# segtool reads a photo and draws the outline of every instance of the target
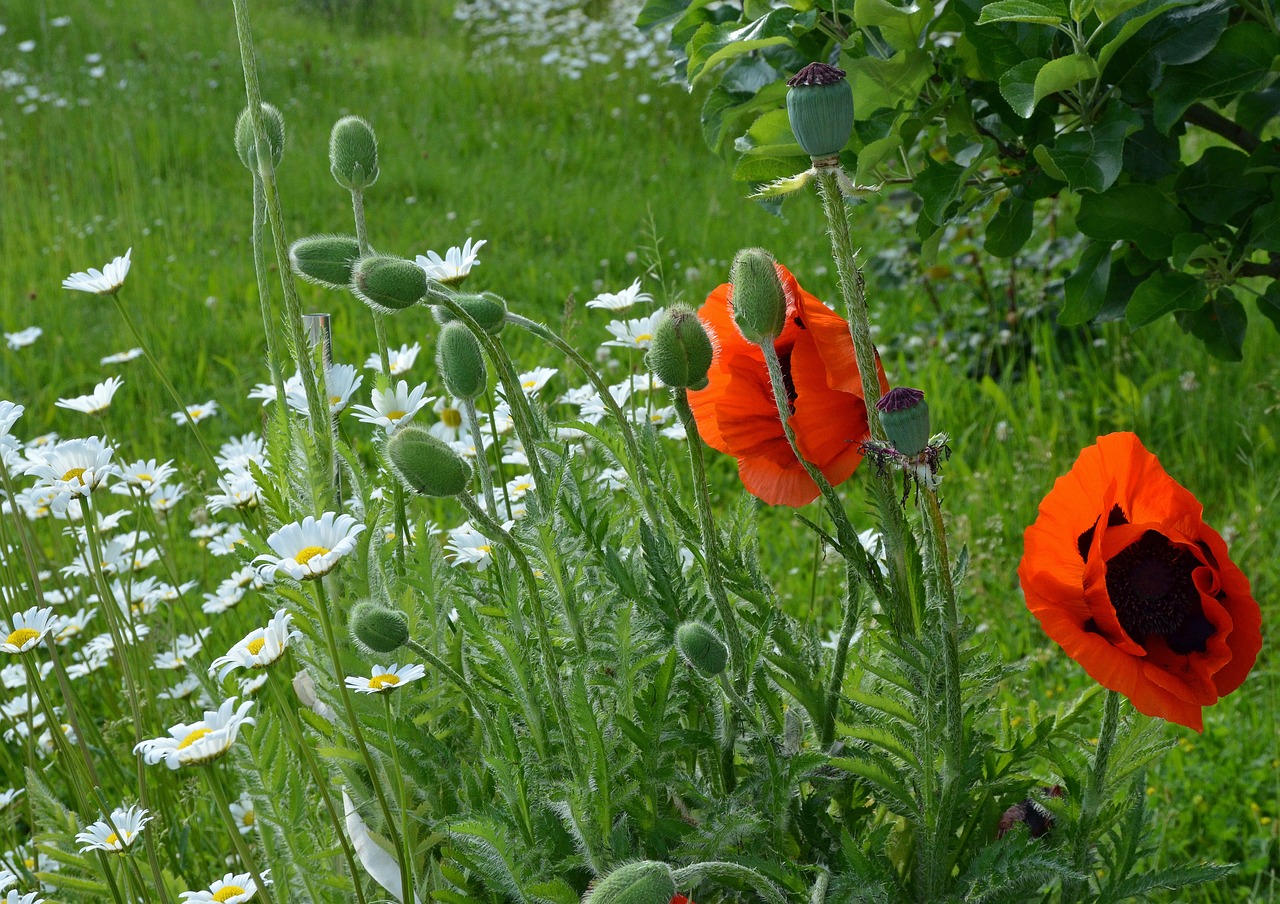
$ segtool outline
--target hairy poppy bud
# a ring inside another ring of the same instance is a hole
[[[836,155],[846,146],[852,134],[854,118],[854,103],[851,87],[847,81],[843,70],[821,63],[811,63],[788,81],[789,88],[786,103],[792,131],[801,147],[815,160]]]
[[[393,433],[387,444],[387,454],[393,471],[405,486],[414,492],[431,497],[451,497],[467,492],[472,476],[472,466],[444,441],[431,434],[426,428],[413,424],[408,424]]]
[[[744,338],[755,344],[771,343],[782,333],[786,316],[786,297],[773,257],[762,249],[742,249],[735,256],[730,272],[731,300],[734,320]]]
[[[454,300],[487,334],[496,335],[504,328],[507,311],[506,301],[491,291],[479,294],[457,295]],[[437,304],[433,309],[438,323],[446,324],[457,319],[450,310]]]
[[[393,313],[417,304],[427,293],[427,278],[425,272],[414,262],[388,255],[372,255],[357,260],[352,270],[350,287],[356,296],[378,312]]]
[[[591,887],[584,898],[584,904],[669,904],[676,893],[675,881],[670,868],[667,864],[655,861],[638,861],[621,865]]]
[[[408,620],[403,612],[369,601],[363,601],[355,605],[350,612],[348,623],[352,636],[358,645],[373,653],[384,654],[390,653],[403,646],[409,638]]]
[[[669,387],[698,390],[708,386],[707,374],[713,357],[713,349],[706,330],[693,310],[683,305],[672,305],[656,324],[651,345],[646,355],[646,361],[650,370]]]
[[[906,457],[920,454],[927,445],[931,434],[928,407],[921,390],[903,387],[897,387],[891,390],[876,403],[886,435],[897,451]]]
[[[436,352],[437,366],[447,390],[457,398],[473,400],[483,393],[488,383],[488,374],[480,343],[470,329],[460,322],[444,324],[437,339]]]
[[[351,190],[360,190],[373,184],[379,176],[376,135],[368,122],[358,116],[347,116],[336,122],[331,132],[329,154],[332,174],[339,184]]]
[[[336,235],[315,235],[296,240],[289,249],[290,263],[295,274],[307,281],[332,289],[349,290],[352,280],[352,269],[360,254],[359,243],[355,237]]]
[[[704,675],[711,677],[717,676],[725,670],[728,659],[728,648],[715,631],[704,623],[696,621],[689,621],[681,624],[677,629],[675,637],[677,650],[689,665]]]
[[[238,156],[244,166],[252,171],[257,171],[254,129],[249,109],[246,107],[237,118],[234,131],[234,140]],[[285,127],[282,114],[274,105],[262,103],[261,108],[266,130],[266,138],[271,151],[273,165],[278,166],[282,158],[285,141]]]

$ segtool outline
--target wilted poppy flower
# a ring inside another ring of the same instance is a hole
[[[701,435],[709,446],[738,458],[740,476],[746,489],[769,504],[800,506],[815,500],[819,491],[788,443],[774,402],[762,349],[741,336],[733,319],[731,285],[726,282],[712,292],[698,313],[712,338],[715,350],[706,388],[687,394]],[[859,372],[847,322],[814,296],[804,291],[786,268],[777,264],[787,303],[786,324],[774,344],[783,371],[791,414],[789,420],[802,454],[835,486],[850,477],[861,460],[860,444],[868,437],[868,421]],[[880,369],[881,389],[886,392],[888,384]]]
[[[1251,594],[1249,581],[1230,560],[1223,538],[1202,520],[1202,506],[1194,496],[1169,476],[1133,433],[1114,433],[1083,450],[1070,472],[1059,479],[1041,504],[1036,522],[1025,532],[1025,552],[1018,571],[1028,606],[1049,635],[1101,685],[1127,695],[1139,711],[1202,731],[1202,709],[1239,687],[1252,667],[1261,646],[1260,611]]]

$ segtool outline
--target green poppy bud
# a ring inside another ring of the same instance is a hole
[[[880,399],[876,404],[886,435],[897,451],[906,456],[917,456],[925,449],[931,436],[928,406],[922,390],[896,386]]]
[[[472,466],[444,441],[433,435],[424,427],[411,423],[395,430],[387,444],[387,455],[393,471],[405,486],[414,492],[428,497],[451,497],[467,492],[472,476]]]
[[[474,400],[485,391],[488,381],[488,374],[482,350],[478,338],[463,323],[456,321],[444,325],[439,334],[436,347],[436,358],[437,366],[447,390],[454,396],[461,399]]]
[[[584,904],[669,904],[676,891],[675,881],[670,868],[667,864],[654,861],[638,861],[621,865],[593,885],[584,897]]]
[[[672,305],[657,323],[650,348],[646,355],[646,362],[650,370],[669,387],[698,390],[708,386],[707,374],[713,357],[713,349],[707,332],[694,311],[683,305]]]
[[[388,654],[402,647],[409,639],[408,619],[403,612],[369,601],[362,601],[352,607],[347,621],[352,636],[359,647],[376,654]]]
[[[789,90],[786,101],[792,131],[801,147],[815,160],[835,156],[844,148],[852,135],[854,119],[854,103],[851,87],[847,81],[843,70],[821,63],[811,63],[788,81]]]
[[[771,343],[782,333],[786,316],[786,297],[773,257],[762,249],[745,249],[738,252],[731,266],[730,282],[732,289],[730,299],[735,322],[744,338],[755,344]]]
[[[244,166],[252,171],[256,171],[255,135],[249,109],[246,107],[237,118],[234,131],[234,140],[238,156]],[[266,138],[271,149],[273,165],[278,166],[282,158],[285,141],[285,127],[282,114],[274,105],[262,103],[261,108],[267,134]]]
[[[307,281],[333,289],[350,290],[353,266],[360,256],[359,243],[355,237],[336,235],[315,235],[296,240],[289,249],[290,264],[295,274]]]
[[[346,116],[335,123],[330,136],[330,154],[331,173],[339,184],[351,190],[360,190],[373,184],[379,176],[376,135],[368,122],[358,116]]]
[[[490,291],[479,294],[458,295],[453,299],[487,334],[496,335],[501,332],[506,322],[507,304],[502,298]],[[437,304],[433,309],[437,321],[442,324],[450,323],[457,319],[450,310]]]
[[[372,255],[357,260],[352,270],[350,287],[354,294],[376,311],[387,313],[394,313],[417,304],[427,294],[427,278],[425,272],[414,262],[388,255]]]
[[[677,649],[688,664],[703,675],[714,677],[724,672],[728,661],[728,648],[716,632],[706,624],[696,621],[689,621],[681,624],[677,629],[675,639]]]

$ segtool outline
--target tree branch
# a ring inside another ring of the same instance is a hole
[[[1202,104],[1196,103],[1189,107],[1184,117],[1186,121],[1218,134],[1244,150],[1251,153],[1259,148],[1261,142],[1258,137],[1241,126]]]

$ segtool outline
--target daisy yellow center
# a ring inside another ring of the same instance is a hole
[[[189,413],[192,419],[196,419],[201,418],[204,414],[203,409],[196,408],[190,410]]]
[[[336,405],[341,402],[341,396],[331,395],[329,399],[331,405]]]
[[[245,894],[245,889],[239,886],[233,885],[227,885],[212,895],[212,901],[225,902],[236,896]]]
[[[635,340],[637,343],[645,341],[649,341],[653,338],[651,333],[641,333],[636,336]]]
[[[152,475],[143,473],[136,475],[137,481],[141,483],[147,482],[151,482],[153,479]]]
[[[212,730],[206,727],[202,727],[194,730],[187,734],[179,744],[178,749],[186,749],[207,735],[211,734]]]
[[[369,687],[372,689],[378,690],[399,684],[401,679],[397,676],[392,674],[380,674],[370,678]]]
[[[449,407],[444,409],[441,413],[441,421],[448,427],[452,429],[456,429],[460,427],[462,423],[462,417],[461,413],[458,409]]]
[[[7,638],[7,642],[13,646],[20,647],[39,636],[39,632],[30,628],[21,628],[12,632]]]
[[[83,475],[86,469],[82,467],[74,467],[65,472],[61,479],[64,481],[79,480],[82,485],[84,483],[82,474]]]
[[[265,638],[258,638],[249,642],[246,646],[247,649],[252,655],[257,656],[265,645]]]
[[[477,550],[486,554],[491,552],[492,548],[490,544],[483,544],[476,547]]]
[[[393,410],[386,414],[387,419],[391,421],[397,421],[405,416],[406,412],[402,410]]]
[[[120,838],[117,834],[113,832],[108,835],[104,840],[104,843],[108,845],[114,845],[120,842]]]
[[[527,389],[535,387],[538,381],[530,379],[532,380],[527,380],[522,383],[522,387]]]
[[[318,555],[323,555],[329,553],[330,549],[320,546],[309,546],[298,552],[294,557],[296,562],[300,565],[305,565],[313,558]]]
[[[253,826],[255,823],[255,815],[253,811],[249,811],[242,816],[241,821],[245,826]]]

